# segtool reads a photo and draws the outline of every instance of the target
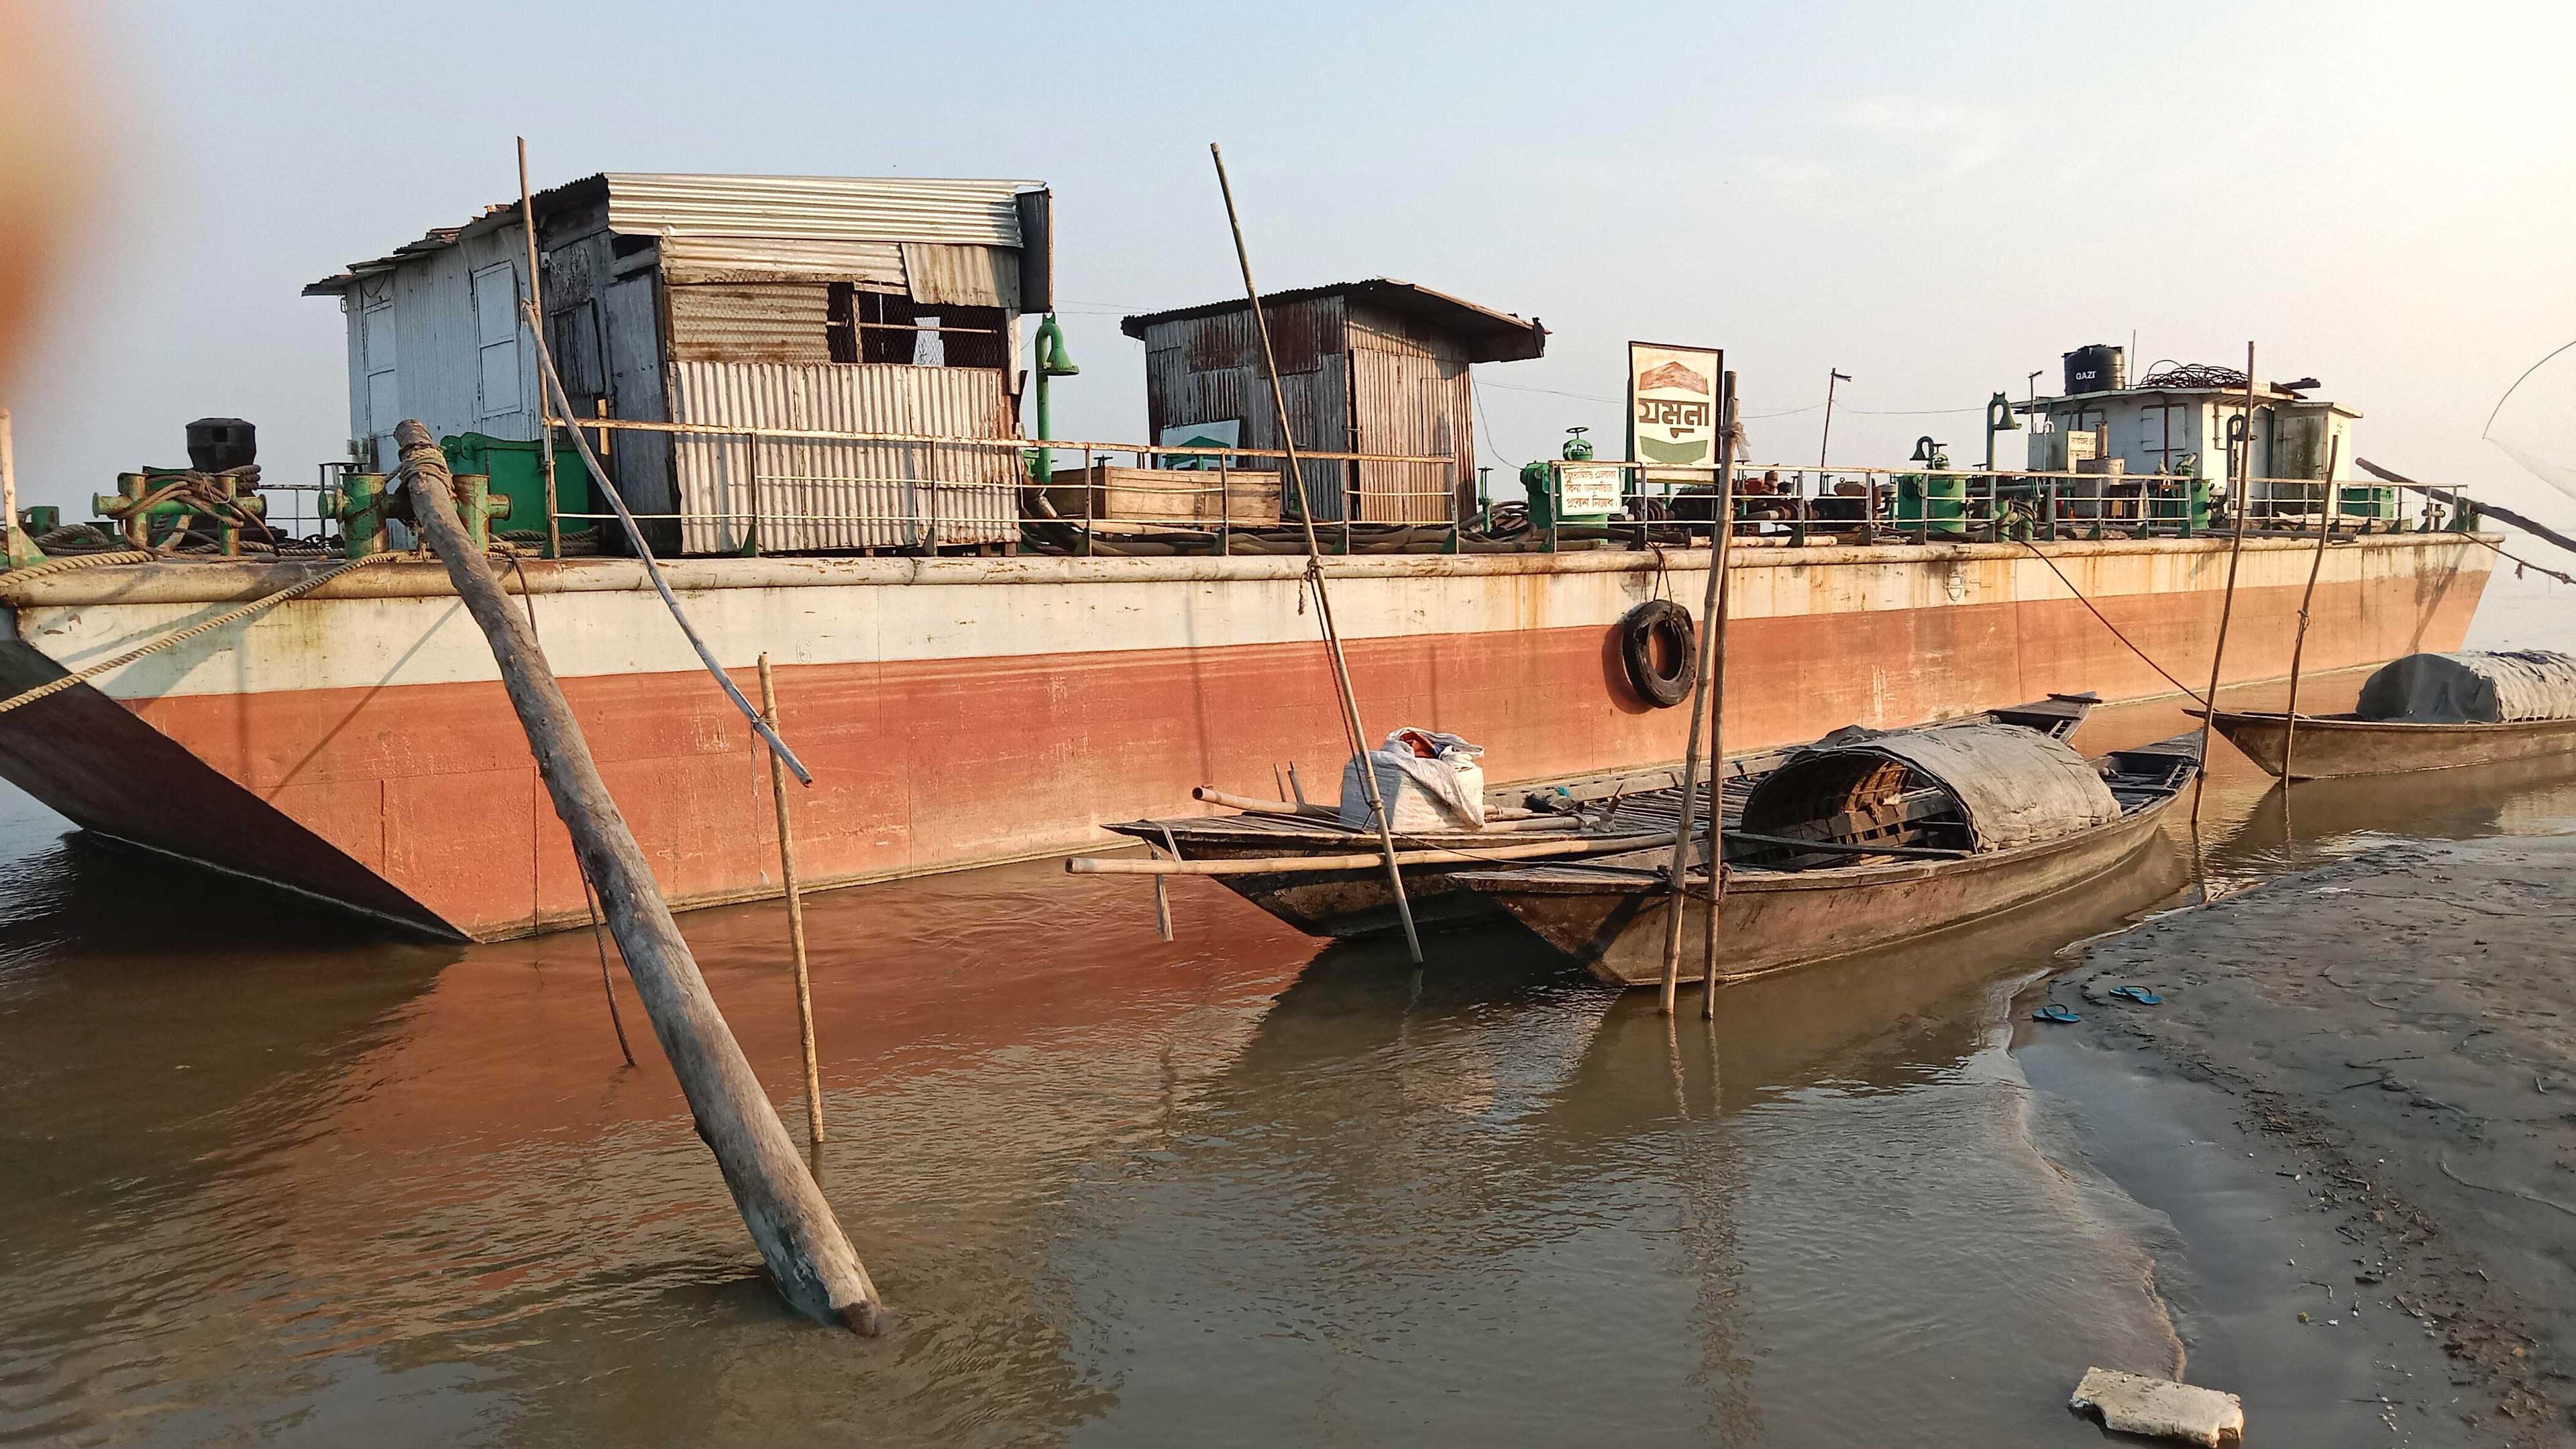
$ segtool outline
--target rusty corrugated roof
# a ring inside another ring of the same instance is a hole
[[[1400,279],[1378,277],[1263,294],[1264,309],[1337,294],[1388,311],[1425,320],[1468,343],[1471,362],[1524,360],[1542,355],[1547,331],[1539,321],[1497,311]],[[1184,308],[1127,316],[1120,326],[1126,335],[1141,339],[1149,325],[1249,311],[1246,301],[1237,299]]]
[[[541,218],[569,206],[605,198],[609,229],[622,234],[674,238],[749,241],[929,243],[1019,249],[1022,243],[1017,196],[1044,183],[1004,179],[816,177],[663,173],[599,173],[535,195]],[[434,229],[417,241],[306,286],[305,296],[346,292],[361,276],[390,270],[410,258],[443,249],[480,230],[518,224],[518,204],[495,205],[462,227]]]

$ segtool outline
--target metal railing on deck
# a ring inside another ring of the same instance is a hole
[[[763,530],[849,521],[847,512],[811,506],[814,499],[870,498],[869,521],[901,528],[903,552],[992,545],[1088,555],[1097,551],[1266,552],[1260,536],[1295,525],[1296,509],[1314,501],[1329,543],[1348,553],[1367,546],[1485,552],[1704,544],[1715,534],[1716,467],[1548,460],[1521,485],[1522,498],[1496,498],[1487,480],[1466,483],[1455,456],[1301,450],[1303,486],[1282,486],[1285,451],[1234,445],[1172,446],[587,418],[549,422],[584,430],[738,442],[749,462],[712,503],[636,515],[666,522],[739,525],[726,554],[774,552]],[[1731,522],[1739,538],[1843,542],[2048,541],[2068,537],[2195,537],[2233,524],[2229,483],[2189,475],[1737,465]],[[2425,498],[2413,513],[2390,484],[2257,478],[2247,484],[2249,530],[2312,533],[2327,512],[2334,532],[2386,532],[2469,527],[2476,511]],[[605,522],[614,514],[565,511],[564,523]],[[816,469],[816,456],[877,465]]]

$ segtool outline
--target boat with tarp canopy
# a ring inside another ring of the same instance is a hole
[[[2199,765],[2196,737],[2188,735],[2087,760],[2061,739],[1988,721],[1970,721],[1910,731],[1843,730],[1799,751],[1752,788],[1726,835],[1718,978],[1725,982],[1919,938],[2029,904],[2094,879],[2146,848],[2161,816]],[[1463,873],[1457,884],[1484,895],[1607,982],[1635,987],[1660,983],[1672,874],[1668,849]],[[1685,880],[1685,941],[1701,940],[1708,894],[1707,846],[1700,842]],[[1684,950],[1682,980],[1703,979],[1697,951]]]
[[[2385,664],[2365,681],[2353,712],[2292,717],[2275,711],[2216,711],[2212,726],[2269,773],[2301,780],[2479,765],[2576,752],[2576,655],[2542,650],[2415,653]]]

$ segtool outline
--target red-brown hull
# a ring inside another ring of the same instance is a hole
[[[587,918],[570,848],[497,680],[412,683],[357,687],[174,691],[116,701],[84,687],[0,718],[0,773],[85,827],[419,925],[493,939]],[[1296,760],[1310,789],[1332,790],[1343,762],[1332,684],[1320,646],[1291,639],[785,665],[778,674],[784,729],[816,776],[797,798],[800,866],[814,884],[864,881],[1053,854],[1104,843],[1093,822],[1184,810],[1198,784],[1272,794],[1273,766]],[[1858,605],[1739,618],[1731,631],[1725,742],[1731,752],[1802,740],[1855,721],[1899,724],[2086,688],[2119,700],[2173,689],[2074,598],[1959,599],[1956,593],[1927,607]],[[1556,625],[1545,575],[1492,582],[1471,627],[1353,638],[1350,661],[1368,729],[1426,725],[1478,740],[1495,782],[1677,759],[1688,711],[1649,709],[1624,684],[1609,616]],[[568,673],[563,682],[606,779],[676,906],[773,895],[778,858],[764,767],[741,720],[701,673]],[[2483,551],[2426,540],[2393,567],[2320,587],[2305,667],[2325,671],[2458,644],[2484,583]],[[2170,672],[2204,678],[2222,602],[2216,588],[2137,589],[2096,598],[2111,623]],[[2232,682],[2285,674],[2300,588],[2284,581],[2240,588],[2225,663]],[[29,643],[9,643],[12,685],[59,671]],[[1965,565],[1886,563],[1923,588],[1956,583]],[[1783,571],[1770,584],[1821,590],[1829,559]],[[642,594],[625,617],[637,632],[670,629]],[[774,647],[796,658],[801,622],[787,621]],[[577,653],[556,624],[549,649]],[[1650,570],[1621,586],[1652,589]]]

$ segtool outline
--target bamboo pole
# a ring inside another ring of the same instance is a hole
[[[1323,807],[1285,801],[1273,801],[1236,795],[1207,786],[1193,788],[1193,799],[1234,809],[1245,813],[1304,819],[1338,819],[1338,812]]]
[[[810,977],[807,942],[785,771],[776,754],[763,751],[767,758],[775,810],[794,971],[810,1143],[819,1146],[825,1139],[815,1028],[810,995]],[[757,657],[764,716],[774,730],[779,726],[779,712],[769,655],[765,650]]]
[[[1066,873],[1092,875],[1195,876],[1320,873],[1367,868],[1385,860],[1380,852],[1329,855],[1301,855],[1190,860],[1122,857],[1075,857],[1066,859]],[[1428,848],[1398,853],[1400,864],[1482,863],[1633,851],[1668,845],[1677,837],[1660,833],[1545,841],[1462,850]]]
[[[2200,821],[2207,771],[2207,760],[2225,647],[2232,620],[2232,609],[2247,516],[2250,510],[2255,382],[2255,344],[2249,340],[2247,352],[2243,445],[2236,463],[2236,480],[2231,501],[2234,516],[2229,564],[2219,629],[2214,644],[2209,687],[2204,695],[2199,747],[2200,763],[2195,773],[2191,818],[2196,833]]]
[[[1716,767],[1724,760],[1723,719],[1727,632],[1731,613],[1731,582],[1727,578],[1733,535],[1731,514],[1740,426],[1734,373],[1726,374],[1726,399],[1721,436],[1721,515],[1727,521],[1712,563],[1718,577],[1713,626],[1714,637],[1709,675],[1709,721],[1712,776],[1708,897],[1703,936],[1704,988],[1702,1018],[1713,1021],[1719,973],[1717,966],[1724,881],[1723,850],[1725,836]]]
[[[18,497],[14,461],[14,444],[12,418],[9,409],[0,408],[0,572],[37,562],[32,542],[22,550]]]
[[[528,172],[527,151],[524,136],[516,139],[522,222],[526,240],[529,275],[529,318],[532,329],[542,329],[544,315],[539,251]],[[546,558],[562,558],[558,489],[553,444],[553,427],[541,421],[537,431],[545,512]],[[541,419],[547,414],[541,385],[538,411]]]
[[[1732,402],[1733,373],[1728,372],[1719,402],[1720,433],[1717,502],[1711,536],[1711,564],[1697,640],[1695,678],[1680,794],[1680,817],[1669,867],[1670,881],[1664,936],[1664,966],[1659,1009],[1666,1017],[1675,1014],[1686,899],[1689,848],[1695,830],[1702,741],[1719,630],[1719,609],[1723,596],[1727,540],[1731,533],[1731,479],[1725,461],[1729,454],[1726,425]],[[1722,806],[1713,801],[1712,815],[1722,815]],[[1713,759],[1709,774],[1713,781],[1717,770]],[[1717,869],[1713,852],[1711,870]]]
[[[659,1040],[689,1103],[698,1133],[713,1152],[734,1200],[780,1291],[800,1312],[872,1335],[886,1322],[881,1298],[775,1112],[712,997],[635,840],[598,773],[587,743],[542,653],[466,533],[453,505],[448,467],[425,425],[407,420],[396,429],[403,486],[422,536],[439,555],[466,608],[488,640],[548,791],[600,896],[612,931]]]
[[[1282,486],[1283,505],[1293,488],[1309,561],[1306,578],[1316,598],[1318,617],[1335,679],[1346,735],[1380,841],[1393,896],[1411,961],[1419,966],[1424,959],[1403,882],[1390,820],[1381,795],[1329,598],[1321,552],[1308,500],[1304,497],[1302,469],[1262,304],[1219,147],[1211,142],[1211,150],[1272,394],[1285,462]]]
[[[2339,462],[2340,437],[2330,437],[2325,472],[2325,496],[2310,573],[2302,596],[2294,638],[2284,736],[2282,786],[2286,793],[2293,764],[2305,636],[2309,627],[2313,595],[2318,582],[2336,514],[2337,490],[2333,475]]]

